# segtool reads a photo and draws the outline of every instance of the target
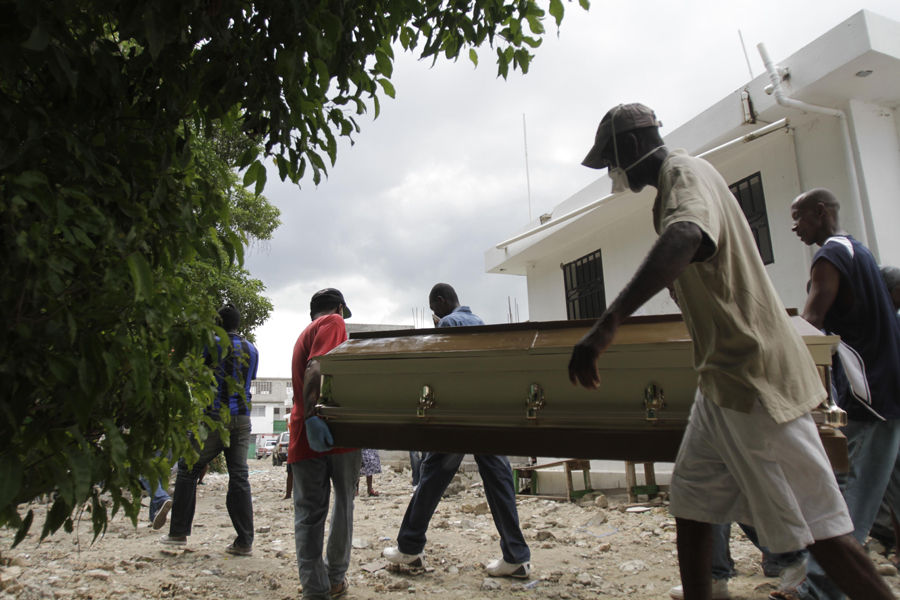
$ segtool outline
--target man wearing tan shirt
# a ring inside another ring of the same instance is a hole
[[[810,356],[794,330],[761,261],[745,217],[724,180],[709,163],[678,150],[669,152],[658,132],[660,124],[652,110],[638,103],[615,107],[604,116],[584,165],[594,168],[609,168],[615,191],[629,189],[635,193],[649,185],[659,190],[652,213],[659,237],[635,275],[574,349],[569,366],[570,380],[592,389],[601,385],[596,358],[610,345],[621,322],[663,288],[673,287],[693,341],[698,390],[673,473],[670,511],[676,516],[678,553],[684,595],[687,600],[711,598],[711,524],[738,521],[756,526],[762,543],[777,553],[807,547],[850,597],[869,600],[893,598],[859,543],[850,534],[853,528],[809,411],[826,396]]]

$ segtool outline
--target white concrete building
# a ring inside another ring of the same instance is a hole
[[[842,227],[869,247],[882,264],[900,264],[900,236],[896,235],[900,211],[900,23],[862,10],[789,57],[776,57],[783,91],[791,99],[816,106],[800,109],[779,104],[765,89],[772,83],[766,72],[707,108],[675,131],[661,130],[668,147],[705,155],[734,188],[754,229],[770,275],[786,306],[802,308],[812,253],[791,233],[790,202],[804,190],[826,186],[840,199]],[[640,194],[608,195],[609,182],[604,172],[595,182],[564,200],[549,213],[485,252],[486,271],[527,277],[529,318],[535,321],[596,317],[625,285],[656,238],[650,215],[655,192],[649,188]],[[753,141],[713,149],[786,118],[787,125]],[[644,307],[643,314],[678,312],[666,293],[659,294]],[[584,125],[592,131],[603,114],[596,114],[596,121]],[[623,92],[623,101],[640,101]],[[657,113],[665,125],[667,115]]]
[[[733,188],[753,228],[768,271],[786,307],[802,308],[806,297],[806,284],[814,250],[803,245],[791,231],[790,202],[803,191],[820,186],[830,189],[841,200],[841,226],[869,247],[882,264],[900,264],[900,134],[900,23],[862,10],[789,57],[777,57],[772,69],[787,99],[782,106],[767,89],[774,81],[766,72],[707,108],[675,131],[660,130],[669,149],[683,148],[693,155],[704,154]],[[597,317],[627,283],[656,238],[650,217],[655,191],[647,187],[641,194],[609,195],[610,183],[604,171],[596,181],[557,204],[551,212],[484,252],[486,272],[526,276],[530,320],[541,321]],[[622,463],[592,463],[594,487],[621,487],[624,483]],[[664,291],[647,303],[638,314],[678,313],[678,308]],[[751,141],[723,145],[771,125],[774,131]],[[659,465],[657,482],[667,484],[670,465]],[[603,114],[596,114],[596,121],[584,125],[593,131]],[[623,102],[639,101],[624,91]],[[561,472],[555,486],[562,489]],[[665,125],[667,115],[656,113]]]
[[[292,382],[289,376],[280,378],[258,378],[251,383],[251,430],[254,435],[263,434],[272,434],[287,430],[285,421],[289,416],[293,398]]]

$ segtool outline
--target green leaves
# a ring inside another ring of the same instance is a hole
[[[261,284],[241,267],[245,243],[269,237],[278,223],[278,212],[262,196],[271,159],[281,179],[319,183],[337,159],[338,139],[359,134],[358,115],[379,112],[382,101],[398,94],[392,78],[397,47],[433,60],[465,56],[478,66],[480,48],[488,47],[503,78],[514,68],[526,72],[544,33],[545,10],[534,0],[414,0],[359,2],[258,2],[254,0],[176,0],[120,2],[31,0],[7,10],[0,48],[0,262],[0,304],[7,327],[0,339],[0,355],[15,358],[0,365],[0,526],[17,527],[16,544],[32,526],[33,514],[25,504],[40,494],[56,494],[41,535],[69,527],[75,511],[90,510],[95,536],[103,531],[110,512],[136,519],[140,508],[139,475],[162,471],[159,456],[193,456],[187,438],[211,397],[210,372],[201,355],[212,342],[215,309],[227,298],[240,307],[247,333],[264,321],[272,308]],[[549,0],[548,12],[559,27],[565,7],[561,0]]]
[[[382,78],[377,80],[379,84],[387,95],[392,98],[395,98],[396,94],[393,84],[389,80]]]
[[[134,296],[135,300],[147,300],[151,298],[153,293],[153,277],[148,262],[144,256],[136,252],[129,255],[126,259],[134,289]]]
[[[7,506],[19,493],[22,482],[23,471],[21,463],[15,457],[10,454],[4,454],[0,456],[0,506]]]
[[[564,15],[564,8],[562,0],[550,0],[549,8],[549,12],[554,19],[558,27],[561,23]]]
[[[41,23],[38,23],[32,30],[29,37],[22,45],[23,48],[35,51],[42,51],[46,49],[49,43],[50,39],[49,35]]]
[[[245,173],[243,180],[243,185],[248,186],[255,183],[255,194],[261,194],[266,182],[266,177],[267,177],[265,168],[261,161],[257,159],[251,164]]]

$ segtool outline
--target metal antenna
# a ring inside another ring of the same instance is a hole
[[[751,82],[754,78],[753,72],[750,63],[748,54],[745,45],[741,30],[739,28],[738,32],[741,45],[744,54],[750,77]]]
[[[528,219],[530,224],[532,218],[532,211],[531,198],[530,179],[528,157],[526,120],[524,112],[523,114],[523,134],[525,158],[525,167],[528,201]]]

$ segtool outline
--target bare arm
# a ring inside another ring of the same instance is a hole
[[[657,240],[632,279],[620,293],[590,330],[575,346],[569,365],[569,377],[573,384],[579,384],[593,390],[599,385],[599,375],[596,365],[597,358],[610,344],[618,327],[630,314],[664,288],[669,287],[692,261],[706,259],[712,252],[712,243],[704,243],[704,233],[695,223],[678,222],[669,226]]]
[[[813,266],[811,272],[810,286],[806,303],[801,316],[818,329],[823,329],[825,316],[837,299],[840,286],[840,274],[836,267],[828,260],[820,259]]]
[[[303,394],[304,406],[304,420],[316,415],[315,414],[315,407],[318,402],[321,388],[321,373],[319,360],[311,360],[308,364],[304,374]]]

